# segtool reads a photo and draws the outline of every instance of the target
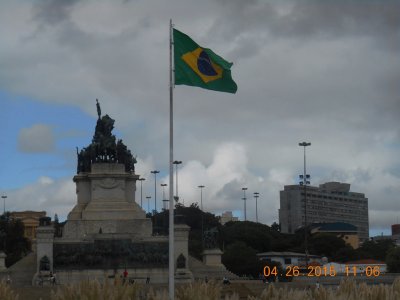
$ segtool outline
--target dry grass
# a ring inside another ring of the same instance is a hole
[[[132,300],[136,299],[157,300],[168,300],[168,293],[166,289],[160,290],[146,289],[144,285],[134,284],[130,285],[117,281],[112,284],[108,281],[101,285],[98,281],[84,281],[78,284],[60,287],[56,293],[52,292],[51,300]],[[178,287],[176,291],[175,299],[180,300],[210,300],[221,299],[221,284],[212,281],[206,284],[202,282],[196,282],[186,285]],[[224,297],[227,300],[237,300],[239,299],[236,295]]]
[[[344,281],[336,288],[326,288],[322,286],[318,289],[307,289],[303,290],[291,289],[285,287],[277,288],[274,284],[270,284],[261,294],[258,298],[249,296],[247,300],[354,300],[400,300],[400,278],[397,278],[392,285],[375,285],[369,286],[364,283],[358,284],[354,281],[349,279]],[[124,284],[120,281],[112,282],[106,281],[102,284],[97,281],[84,281],[78,284],[58,287],[57,291],[51,291],[51,300],[132,300],[136,299],[151,300],[168,300],[168,294],[166,289],[158,290],[154,290],[145,285],[133,284]],[[222,288],[220,283],[210,281],[209,283],[197,282],[190,284],[177,287],[175,300],[219,300],[222,296]],[[4,282],[0,282],[0,300],[18,300],[18,295]],[[239,296],[235,294],[230,296],[226,296],[224,300],[239,300]]]
[[[10,287],[5,281],[1,281],[0,284],[0,299],[3,300],[18,300],[18,297]]]
[[[51,299],[54,300],[133,300],[138,299],[140,291],[144,289],[140,285],[136,284],[123,284],[119,279],[112,283],[106,279],[103,284],[95,280],[93,281],[83,281],[78,284],[72,285],[66,285],[59,288],[56,292],[52,292]]]
[[[280,288],[275,288],[273,284],[263,291],[260,297],[248,297],[249,300],[295,300],[357,300],[361,299],[366,300],[400,300],[400,280],[398,277],[392,285],[375,285],[369,286],[365,283],[358,284],[352,279],[345,280],[336,288],[327,288],[321,287],[318,289],[300,290],[296,290]]]
[[[211,281],[207,283],[197,281],[195,282],[178,288],[176,294],[176,299],[183,300],[210,300],[221,299],[221,291],[222,289],[221,284],[214,281]],[[228,300],[239,300],[239,298],[236,294],[232,296],[226,296],[225,299]]]

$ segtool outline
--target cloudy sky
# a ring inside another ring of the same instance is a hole
[[[72,178],[76,172],[76,147],[82,148],[89,144],[93,135],[96,118],[95,98],[99,99],[103,111],[116,120],[114,133],[123,140],[137,157],[136,172],[144,177],[143,194],[154,197],[154,176],[149,171],[156,169],[161,171],[157,179],[159,208],[162,202],[160,183],[168,181],[169,138],[168,134],[169,84],[169,20],[201,45],[212,49],[226,59],[233,62],[232,74],[239,91],[234,95],[178,85],[174,90],[175,158],[183,161],[179,173],[179,193],[186,205],[201,200],[198,185],[204,185],[204,209],[216,213],[231,209],[237,217],[243,218],[242,187],[248,187],[247,215],[249,220],[255,220],[255,201],[251,195],[259,191],[259,219],[266,224],[278,221],[279,193],[285,184],[296,184],[303,167],[303,149],[297,145],[304,140],[313,143],[307,149],[307,164],[313,186],[329,181],[350,182],[352,191],[364,193],[369,200],[371,234],[389,233],[391,224],[399,222],[400,198],[400,1],[347,0],[329,1],[305,0],[290,1],[236,0],[172,0],[136,1],[13,1],[2,0],[0,12],[0,123],[2,135],[0,142],[0,192],[6,196],[6,210],[46,210],[51,217],[56,213],[64,220],[76,201],[75,189]]]

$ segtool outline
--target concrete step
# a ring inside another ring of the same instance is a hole
[[[223,266],[220,267],[216,266],[208,266],[206,265],[201,261],[191,256],[189,256],[189,258],[188,262],[189,268],[192,272],[195,279],[203,279],[206,277],[210,279],[217,279],[221,280],[224,276],[230,279],[236,279],[239,277],[238,276],[229,271]]]
[[[13,286],[31,286],[33,277],[36,272],[36,253],[31,252],[26,256],[8,268]]]

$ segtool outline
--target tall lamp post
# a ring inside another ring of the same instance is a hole
[[[4,198],[3,199],[3,213],[5,217],[5,202],[7,197],[8,196],[4,195],[0,197]]]
[[[203,212],[203,208],[202,195],[202,191],[205,186],[203,185],[199,185],[198,188],[200,188],[201,193],[200,194],[200,201],[201,199],[200,204],[201,206],[200,207]]]
[[[156,178],[158,173],[160,173],[160,171],[156,170],[151,171],[152,174],[154,174],[155,180],[155,192],[154,196],[155,202],[155,213],[157,212],[156,199],[156,189],[157,191],[156,185],[157,187],[156,182]]]
[[[254,197],[256,200],[256,221],[258,224],[258,207],[257,202],[259,201],[257,201],[259,197],[259,193],[258,192],[254,192]]]
[[[150,202],[151,196],[146,196],[146,198],[148,201],[148,213],[150,213]]]
[[[244,221],[248,220],[247,219],[246,212],[246,199],[247,201],[246,196],[246,190],[248,189],[247,187],[243,187],[242,189],[244,194],[244,197],[241,199],[244,200]]]
[[[166,204],[166,202],[169,200],[166,200],[165,195],[165,187],[168,185],[164,183],[165,184],[161,184],[161,185],[163,192],[163,207],[165,211],[167,209]]]
[[[179,201],[178,186],[178,165],[183,163],[182,162],[182,161],[175,160],[174,162],[173,160],[173,163],[176,167],[176,177],[175,175],[176,179],[176,196],[174,198],[177,203]]]
[[[204,225],[203,210],[202,195],[202,191],[205,186],[203,185],[199,185],[198,188],[200,188],[200,197],[201,213],[201,226],[202,242],[202,246],[204,250]]]
[[[140,205],[143,210],[142,195],[142,182],[146,179],[144,178],[139,178],[138,180],[140,181],[141,191]]]
[[[307,142],[303,142],[299,143],[299,146],[303,147],[304,151],[304,171],[303,175],[300,175],[299,177],[301,181],[299,182],[300,186],[303,186],[304,192],[304,224],[305,232],[304,230],[305,238],[305,252],[306,258],[305,256],[306,262],[306,267],[308,267],[308,247],[307,226],[307,185],[310,184],[310,180],[309,182],[310,177],[311,176],[306,173],[306,147],[311,145],[311,143]]]

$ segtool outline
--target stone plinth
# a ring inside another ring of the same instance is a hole
[[[176,281],[181,283],[188,282],[193,282],[193,273],[189,270],[188,261],[189,257],[188,250],[188,243],[190,227],[185,224],[174,224],[174,235],[175,247],[174,251],[175,263],[175,277]]]
[[[37,273],[39,273],[41,266],[41,260],[46,256],[49,262],[48,269],[43,271],[49,272],[53,270],[53,254],[54,232],[54,228],[51,226],[39,226],[36,231],[36,237],[37,247],[36,251],[37,257]]]
[[[123,164],[107,163],[93,163],[91,173],[80,173],[73,178],[76,184],[77,200],[77,204],[73,209],[68,216],[68,220],[94,220],[137,219],[145,219],[145,213],[135,201],[136,181],[140,176],[125,171]]]
[[[91,172],[81,172],[72,179],[76,182],[77,203],[68,216],[63,232],[63,238],[68,239],[92,239],[94,235],[101,233],[112,235],[113,238],[118,238],[118,235],[124,235],[129,234],[135,237],[142,237],[151,236],[152,232],[152,227],[151,220],[146,218],[146,214],[135,201],[136,181],[140,176],[125,170],[125,165],[116,163],[93,163],[91,166]]]
[[[223,253],[220,249],[216,248],[217,249],[207,249],[203,251],[203,262],[208,266],[213,266],[224,267],[222,263],[221,262],[221,257]]]
[[[3,272],[7,270],[6,266],[5,265],[5,260],[7,256],[3,251],[0,251],[0,272]]]

